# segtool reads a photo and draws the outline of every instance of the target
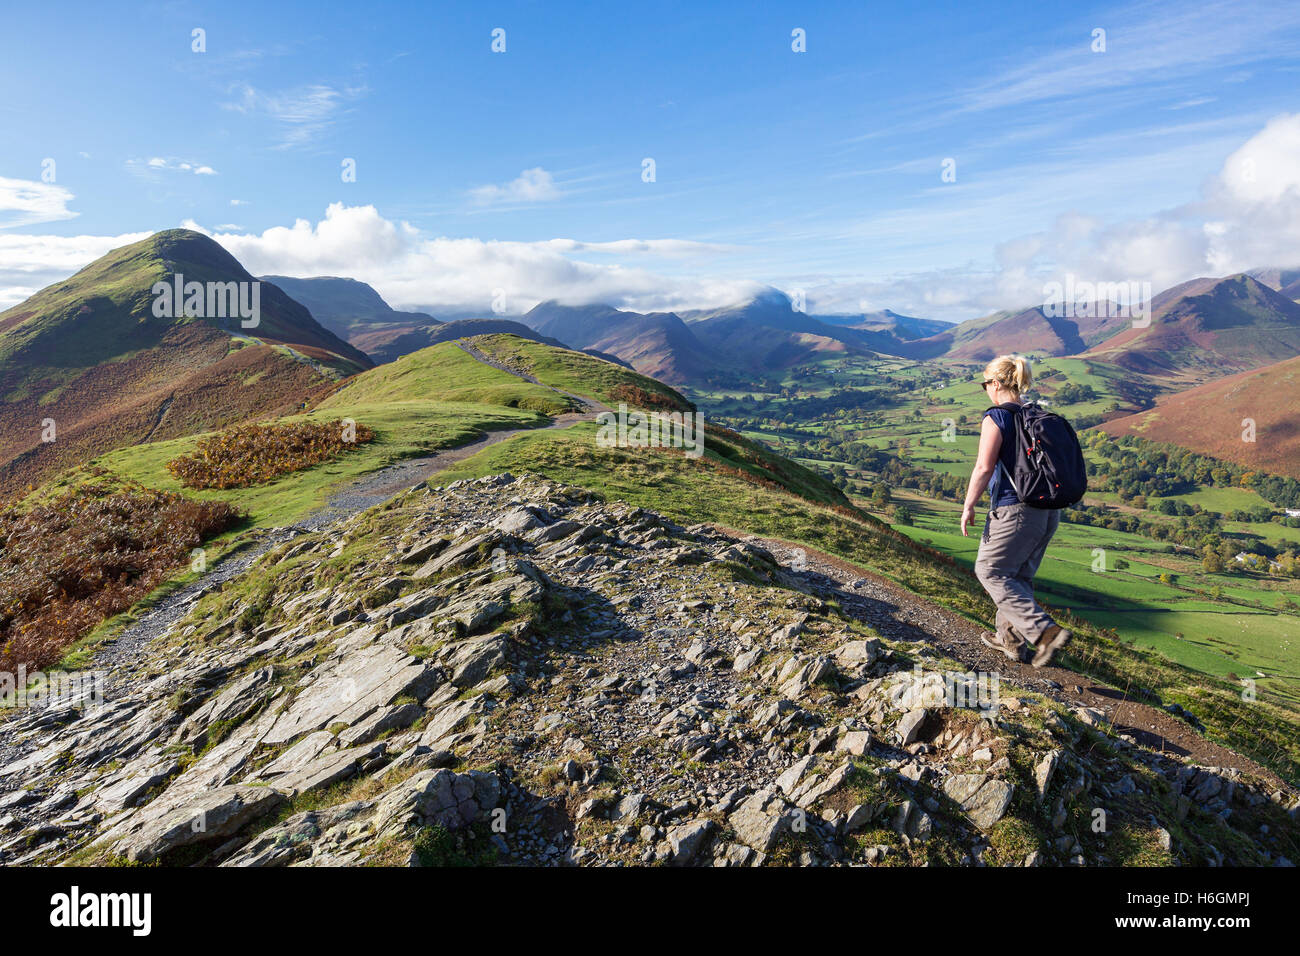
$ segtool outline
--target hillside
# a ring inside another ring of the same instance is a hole
[[[1020,353],[1046,357],[1058,357],[1074,355],[1103,340],[1130,322],[1127,318],[1099,316],[1065,318],[1047,314],[1044,306],[1017,311],[1003,311],[968,321],[937,333],[903,343],[897,354],[918,359],[946,358],[963,362],[984,362],[1001,354]]]
[[[1180,383],[1196,384],[1237,372],[1257,368],[1300,354],[1300,305],[1247,274],[1240,274],[1221,279],[1199,278],[1164,291],[1153,299],[1150,326],[1143,328],[1128,327],[1090,349],[1087,354],[1143,374]]]
[[[1198,452],[1276,474],[1300,478],[1300,409],[1295,402],[1300,396],[1300,356],[1237,374],[1161,398],[1151,410],[1110,420],[1100,427],[1111,435],[1133,434],[1152,441],[1175,444]],[[1255,421],[1255,442],[1242,441],[1243,420]]]
[[[1251,270],[1247,274],[1273,290],[1278,291],[1290,298],[1295,299],[1295,290],[1300,289],[1300,269],[1294,268],[1278,268],[1274,267]]]
[[[207,236],[184,230],[170,230],[109,253],[67,280],[48,287],[0,315],[0,493],[13,494],[45,476],[111,448],[208,429],[251,416],[283,413],[318,395],[339,377],[371,366],[369,359],[317,323],[306,309],[270,283],[261,283],[259,325],[245,330],[238,319],[155,316],[153,286],[182,274],[186,282],[251,283],[255,281],[233,257]],[[42,422],[54,421],[53,441]]]

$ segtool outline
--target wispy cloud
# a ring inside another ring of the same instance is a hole
[[[1077,40],[1066,45],[1057,43],[965,92],[958,98],[966,110],[985,110],[1051,100],[1084,98],[1105,90],[1162,84],[1194,74],[1237,67],[1294,52],[1295,32],[1300,26],[1300,6],[1288,0],[1258,0],[1248,5],[1231,0],[1171,4],[1157,0],[1089,15],[1091,27],[1106,30],[1105,52],[1093,51],[1091,31],[1080,24]]]
[[[1192,108],[1209,104],[1217,101],[1217,97],[1194,97],[1172,105],[1166,108],[1174,111]]]
[[[79,213],[67,209],[67,205],[74,197],[70,191],[58,184],[0,177],[0,228],[12,228],[75,218]]]
[[[278,134],[275,149],[289,149],[310,145],[329,129],[343,113],[348,102],[364,94],[364,88],[338,88],[322,84],[311,84],[276,92],[267,92],[245,84],[235,87],[238,99],[220,104],[223,108],[246,115],[266,117],[277,126]]]

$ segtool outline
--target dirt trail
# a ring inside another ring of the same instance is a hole
[[[800,552],[809,582],[836,600],[848,612],[890,639],[925,641],[971,670],[1000,674],[999,679],[1009,685],[1034,691],[1072,706],[1082,706],[1102,711],[1117,733],[1129,734],[1145,747],[1202,765],[1230,768],[1253,774],[1290,793],[1295,789],[1249,758],[1205,738],[1186,722],[1163,709],[1129,697],[1124,691],[1062,667],[1049,666],[1040,669],[1014,662],[980,642],[981,627],[888,580],[837,557],[794,542],[751,535],[737,529],[713,525],[726,534],[762,545],[788,565]]]
[[[319,530],[380,503],[491,446],[522,434],[570,427],[579,422],[592,421],[607,408],[594,400],[551,388],[581,403],[585,410],[556,415],[548,426],[490,430],[473,442],[421,457],[399,461],[361,477],[330,495],[326,504],[301,518],[288,528],[270,530],[251,544],[214,565],[203,577],[163,597],[158,605],[149,609],[96,652],[94,666],[108,672],[107,687],[111,685],[119,665],[137,656],[145,646],[183,616],[204,594],[244,571],[270,548],[301,533]],[[550,388],[533,378],[494,361],[477,350],[458,341],[459,347],[477,360],[522,379]]]

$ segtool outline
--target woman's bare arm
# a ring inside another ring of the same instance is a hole
[[[991,417],[987,416],[983,419],[976,461],[970,478],[961,517],[961,529],[964,536],[968,536],[968,525],[973,523],[975,507],[985,490],[996,467],[1002,442],[1001,431]]]

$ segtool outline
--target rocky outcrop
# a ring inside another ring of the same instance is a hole
[[[659,864],[682,866],[956,864],[1287,863],[1296,853],[1295,798],[1233,771],[1185,765],[1110,733],[1106,725],[993,675],[969,673],[920,644],[888,639],[845,611],[825,582],[756,545],[534,477],[502,475],[440,488],[418,487],[356,517],[279,544],[244,574],[215,589],[122,673],[102,706],[70,701],[8,719],[0,783],[0,864],[128,861],[235,866],[478,863],[541,865]]]

